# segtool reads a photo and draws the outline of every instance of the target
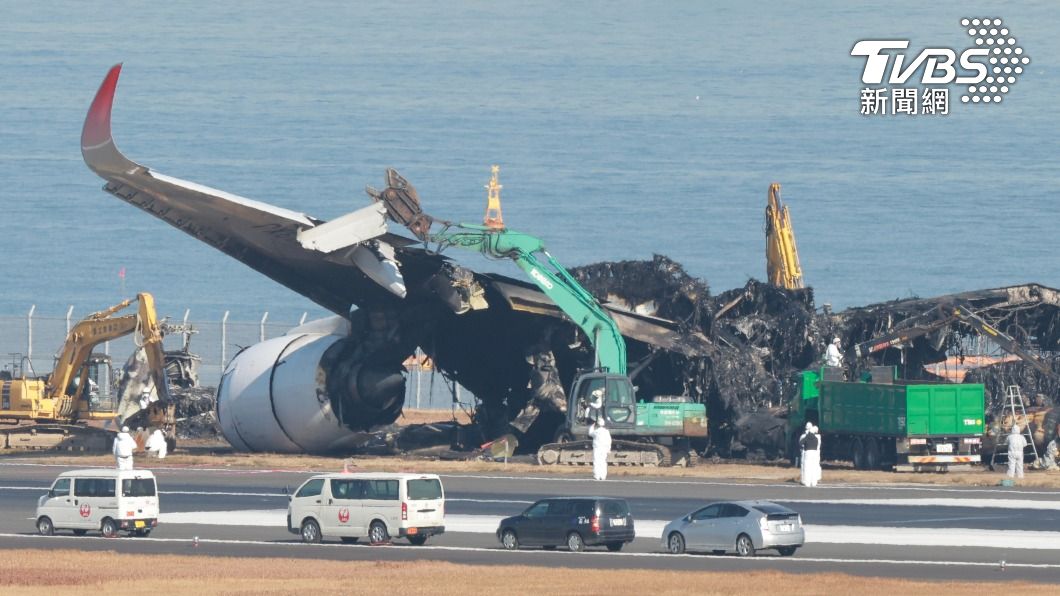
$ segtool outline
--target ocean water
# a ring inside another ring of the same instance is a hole
[[[21,315],[35,303],[39,316],[62,316],[73,303],[77,317],[138,291],[152,291],[163,314],[217,319],[228,309],[233,320],[292,320],[324,311],[248,268],[108,195],[80,158],[79,139],[84,113],[109,66],[124,62],[113,117],[114,138],[127,156],[160,172],[330,220],[366,204],[364,184],[382,185],[385,167],[395,167],[418,187],[428,212],[452,220],[477,222],[483,214],[490,164],[500,164],[504,215],[508,227],[541,236],[565,265],[667,254],[719,292],[765,276],[763,214],[768,184],[779,181],[792,214],[807,283],[837,308],[915,295],[925,296],[1032,281],[1060,287],[1056,228],[1060,224],[1057,98],[1060,94],[1060,7],[1048,0],[995,8],[970,2],[899,3],[518,2],[175,2],[0,2],[0,204],[2,208],[0,315]],[[848,54],[859,39],[910,38],[912,48],[968,45],[964,17],[1001,17],[1033,61],[1001,105],[959,106],[954,86],[949,117],[864,117],[857,110],[863,61]],[[468,266],[521,276],[515,266],[453,253]]]

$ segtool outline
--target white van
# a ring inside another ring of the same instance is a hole
[[[104,536],[115,537],[121,530],[139,536],[147,536],[157,526],[159,507],[156,479],[149,470],[86,469],[61,473],[47,493],[39,498],[36,511],[37,529],[41,535],[52,535],[57,529],[70,530],[77,535],[83,535],[90,531],[100,531]]]
[[[431,474],[373,473],[334,473],[313,476],[300,486],[289,498],[287,525],[291,533],[300,534],[304,542],[320,542],[324,536],[335,536],[348,543],[356,542],[359,538],[366,537],[374,544],[385,543],[393,536],[407,538],[412,545],[424,545],[429,536],[442,534],[444,530],[444,494],[440,477]]]

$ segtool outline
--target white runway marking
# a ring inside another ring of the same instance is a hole
[[[1037,510],[1060,511],[1060,500],[1055,501],[1026,499],[926,498],[901,498],[879,499],[851,498],[829,499],[799,499],[777,498],[772,500],[784,503],[805,504],[893,506],[923,507],[924,506]],[[224,491],[171,491],[161,490],[160,495],[187,495],[286,498],[282,492],[271,493]],[[534,502],[529,500],[478,499],[449,498],[451,502],[530,504]],[[47,491],[49,485],[42,485],[38,487],[14,486],[0,486],[0,490]]]
[[[708,555],[652,553],[586,551],[579,553],[537,550],[507,551],[499,548],[467,547],[427,545],[414,548],[418,551],[427,550],[461,552],[486,552],[515,557],[532,556],[569,558],[598,556],[609,557],[655,558],[668,559],[673,558],[720,559],[747,564],[795,564],[816,563],[905,565],[930,566],[999,567],[998,562],[871,559],[853,558],[849,559],[814,557],[716,557]],[[280,548],[335,549],[388,548],[363,545],[348,545],[336,543],[314,544],[305,544],[297,542],[279,542],[229,539],[209,539],[199,538],[198,543],[204,544],[246,545],[265,546]],[[79,537],[59,535],[46,537],[33,534],[0,533],[0,538],[24,539],[28,542],[52,541],[123,540],[91,536]],[[1060,564],[1044,563],[1006,563],[1007,568],[1060,569]],[[192,539],[158,538],[143,537],[134,539],[136,543],[148,542],[193,544]]]
[[[979,547],[986,546],[999,548],[1060,550],[1060,532],[999,530],[990,530],[967,528],[916,528],[809,524],[805,526],[807,543],[860,544],[902,546]],[[161,513],[159,520],[161,524],[185,524],[271,527],[286,528],[286,509],[273,510],[247,510]],[[503,517],[484,515],[445,515],[446,532],[494,534]],[[659,538],[668,520],[635,520],[637,536],[648,539]]]

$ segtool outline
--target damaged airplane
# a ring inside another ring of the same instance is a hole
[[[564,387],[570,387],[579,370],[594,366],[592,343],[535,285],[501,275],[470,271],[413,239],[387,231],[385,205],[380,201],[329,222],[162,174],[129,160],[116,147],[111,132],[111,110],[121,65],[108,72],[87,114],[81,142],[85,164],[106,181],[103,190],[212,246],[336,314],[242,350],[225,369],[218,389],[217,412],[223,435],[238,449],[289,452],[324,452],[348,449],[364,439],[364,431],[396,420],[406,391],[402,363],[417,347],[430,356],[440,372],[472,391],[481,401],[475,419],[487,439],[520,429],[523,449],[549,442],[563,421]],[[596,264],[571,270],[572,276],[604,305],[626,341],[630,371],[640,395],[682,395],[707,406],[712,450],[721,455],[779,456],[784,450],[784,418],[795,372],[817,365],[828,341],[837,334],[848,347],[890,332],[952,298],[900,301],[834,313],[816,311],[812,288],[784,289],[751,279],[746,286],[712,296],[706,282],[689,276],[678,263],[657,255],[652,260]],[[1031,285],[958,295],[973,312],[1007,330],[1025,344],[1056,353],[1060,331],[1058,291]],[[958,338],[975,332],[959,320],[900,346],[874,353],[868,360],[906,362],[910,378],[923,378],[922,364],[938,361],[962,344]]]

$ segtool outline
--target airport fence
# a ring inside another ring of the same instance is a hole
[[[167,351],[181,349],[187,341],[188,351],[200,357],[199,386],[216,387],[226,366],[239,351],[261,341],[282,335],[306,320],[306,313],[297,321],[272,321],[267,311],[256,321],[231,321],[227,311],[220,320],[192,319],[187,309],[181,319],[168,318],[168,323],[181,325],[186,331],[167,334],[163,342]],[[0,369],[16,375],[41,376],[53,370],[55,360],[72,326],[77,324],[89,311],[82,311],[70,306],[64,316],[47,316],[36,313],[36,307],[29,307],[24,315],[0,316]],[[448,409],[455,406],[454,397],[467,408],[475,399],[467,390],[446,381],[440,373],[414,365],[407,376],[405,408]],[[94,351],[111,357],[115,372],[121,368],[136,349],[134,336],[131,334],[103,344]]]

